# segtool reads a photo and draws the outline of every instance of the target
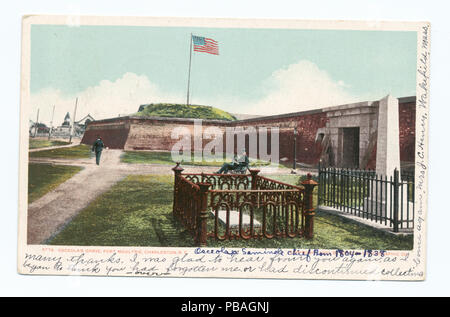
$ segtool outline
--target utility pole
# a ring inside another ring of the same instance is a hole
[[[75,119],[77,107],[78,96],[76,99],[76,101],[74,111],[73,121],[71,126],[70,133],[69,143],[71,143],[72,139],[73,132],[75,127],[74,124],[75,126]]]
[[[35,127],[34,136],[35,138],[37,133],[38,128],[39,116],[39,107],[37,113],[37,118],[35,123]]]
[[[50,123],[50,127],[48,139],[49,139],[50,141],[52,132],[53,126],[53,122],[54,116],[55,106],[54,104],[52,114],[52,118]]]

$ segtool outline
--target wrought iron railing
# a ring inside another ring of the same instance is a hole
[[[309,238],[313,238],[313,226],[314,210],[312,202],[312,190],[318,184],[309,177],[303,184],[304,187],[295,186],[258,175],[259,170],[250,170],[250,174],[246,175],[193,173],[195,174],[182,174],[183,169],[178,164],[173,170],[175,174],[173,214],[191,233],[198,245],[206,245],[208,239],[225,240],[237,240],[285,238],[292,238],[302,236]]]
[[[392,176],[378,175],[374,171],[368,170],[340,169],[334,168],[319,168],[319,176],[318,205],[328,206],[352,215],[360,217],[393,228],[393,232],[397,232],[401,229],[412,229],[414,225],[414,175],[406,172],[400,174],[398,170],[394,171]]]

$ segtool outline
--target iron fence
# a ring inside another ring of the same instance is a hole
[[[220,240],[292,238],[302,236],[309,238],[313,237],[313,226],[314,209],[312,203],[313,187],[318,184],[312,180],[311,176],[302,183],[303,187],[295,186],[258,175],[259,170],[250,170],[251,174],[246,175],[193,173],[189,174],[182,173],[183,169],[178,164],[175,168],[174,201],[173,214],[192,234],[197,245],[206,245],[208,238]]]
[[[319,171],[318,204],[334,208],[341,211],[391,227],[395,233],[402,229],[410,229],[414,228],[414,173],[406,172],[399,173],[397,169],[394,171],[392,176],[378,175],[373,170],[340,169],[319,167]]]

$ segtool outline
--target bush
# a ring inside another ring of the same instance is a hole
[[[296,185],[299,186],[301,186],[303,181],[307,180],[307,175],[300,175]],[[318,176],[314,175],[310,175],[312,176],[312,180],[313,180],[318,183],[319,181]]]

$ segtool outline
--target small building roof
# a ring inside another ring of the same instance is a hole
[[[79,124],[85,124],[85,123],[87,120],[94,121],[96,120],[89,114],[86,115],[86,116],[79,120],[74,123]]]

